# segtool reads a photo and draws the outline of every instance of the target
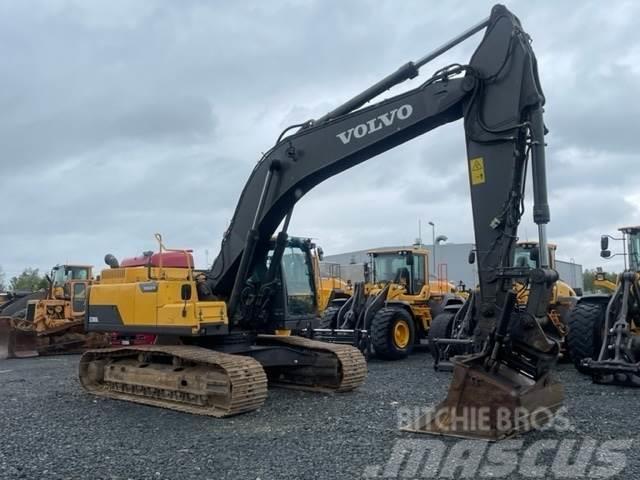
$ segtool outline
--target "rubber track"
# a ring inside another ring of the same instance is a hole
[[[80,361],[80,381],[83,387],[92,394],[190,413],[218,417],[226,417],[258,409],[263,405],[267,396],[267,377],[260,363],[249,357],[227,354],[195,346],[178,346],[142,345],[141,346],[98,349],[88,351],[83,354]],[[105,358],[129,357],[138,353],[152,353],[169,355],[202,365],[208,364],[227,373],[229,384],[228,403],[224,405],[218,405],[206,407],[169,401],[149,395],[149,397],[115,391],[104,385],[95,389],[83,382],[83,366],[94,360]]]
[[[267,340],[271,343],[279,343],[305,349],[328,352],[333,353],[338,359],[340,366],[339,370],[341,377],[340,382],[337,388],[331,388],[324,386],[319,386],[315,387],[303,385],[298,385],[286,383],[275,383],[279,387],[293,389],[299,389],[308,391],[327,392],[347,392],[359,387],[364,383],[367,375],[367,363],[361,351],[355,347],[348,345],[337,344],[326,342],[322,342],[302,337],[296,336],[260,335],[257,338]]]

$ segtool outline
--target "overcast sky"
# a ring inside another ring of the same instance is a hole
[[[0,5],[0,107],[0,144],[3,150],[0,165],[0,264],[8,277],[29,266],[47,270],[56,263],[77,262],[102,266],[103,254],[110,252],[121,258],[154,248],[153,232],[162,232],[168,246],[193,248],[200,268],[213,261],[240,192],[256,161],[286,125],[318,117],[410,60],[414,60],[488,15],[492,2],[480,1],[242,1],[4,1]],[[591,266],[619,267],[618,258],[606,264],[598,258],[600,233],[614,233],[618,226],[640,223],[640,164],[637,146],[640,133],[640,43],[637,32],[640,2],[544,2],[516,1],[508,3],[532,38],[547,99],[546,122],[549,128],[547,156],[552,219],[548,236],[559,245],[558,256]],[[458,122],[432,132],[328,180],[306,195],[296,207],[290,233],[316,238],[328,253],[414,241],[419,218],[423,223],[423,236],[430,239],[429,220],[454,243],[473,242],[462,123]],[[437,68],[453,62],[466,63],[481,37],[477,36],[423,69],[420,77],[391,91],[392,95],[422,83]],[[521,238],[536,238],[529,208],[521,228]]]

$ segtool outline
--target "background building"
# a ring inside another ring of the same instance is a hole
[[[448,280],[456,284],[462,281],[469,289],[478,283],[476,265],[468,263],[469,252],[473,249],[473,244],[467,243],[456,244],[452,243],[436,245],[436,260]],[[323,275],[337,275],[338,268],[341,279],[353,281],[364,281],[364,271],[363,264],[369,261],[367,250],[360,250],[330,255],[325,255],[322,265]],[[561,279],[574,288],[583,289],[582,265],[567,261],[556,259],[556,267]],[[430,278],[435,278],[433,262],[433,254],[429,256],[430,266]],[[432,245],[422,245],[431,252],[433,252]],[[389,248],[406,248],[406,246],[393,246]]]

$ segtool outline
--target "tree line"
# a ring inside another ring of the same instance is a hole
[[[0,266],[0,292],[7,291],[36,291],[48,288],[48,282],[44,274],[40,274],[39,269],[35,268],[25,268],[19,275],[11,277],[7,282],[5,273]]]

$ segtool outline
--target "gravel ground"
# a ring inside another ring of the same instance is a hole
[[[420,470],[415,475],[411,468],[412,458],[401,464],[394,463],[405,451],[411,453],[440,442],[447,447],[446,455],[452,455],[455,440],[399,432],[397,428],[399,408],[422,408],[445,397],[450,374],[433,372],[430,354],[421,352],[402,362],[370,361],[367,383],[356,392],[338,395],[320,394],[272,389],[262,410],[227,419],[204,418],[161,409],[96,398],[82,392],[76,378],[77,356],[69,356],[0,361],[0,478],[193,479],[362,478],[367,475],[414,477],[419,475],[453,477],[466,474],[459,468],[456,472]],[[640,479],[638,390],[594,385],[568,365],[560,365],[559,376],[566,388],[566,416],[572,431],[535,431],[522,437],[523,446],[516,451],[523,452],[541,439],[548,442],[537,460],[539,471],[525,465],[521,454],[519,468],[507,478],[561,478],[558,464],[552,467],[559,440],[570,447],[572,439],[582,446],[585,438],[597,439],[597,446],[608,440],[617,439],[631,441],[631,448],[622,452],[626,458],[626,468],[613,478]],[[606,466],[616,452],[592,461],[590,466]],[[480,450],[491,446],[484,442],[473,442]],[[481,451],[483,466],[490,461]],[[562,478],[576,478],[575,470]],[[466,464],[472,463],[474,453],[469,455]],[[493,468],[493,477],[501,473]]]

